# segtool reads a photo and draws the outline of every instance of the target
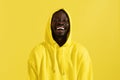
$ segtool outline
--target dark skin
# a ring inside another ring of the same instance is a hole
[[[51,26],[53,38],[58,44],[60,47],[64,45],[67,39],[68,34],[70,29],[70,25],[69,18],[66,12],[62,11],[56,11],[58,12],[54,13],[51,21]]]

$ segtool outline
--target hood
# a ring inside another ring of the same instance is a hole
[[[47,25],[45,33],[45,42],[50,43],[48,44],[55,46],[53,45],[58,45],[59,46],[55,40],[53,39],[51,27],[51,21],[53,13],[59,10],[59,9],[55,10],[50,14],[50,15]],[[72,27],[70,15],[68,11],[66,9],[62,8],[62,9],[66,11],[68,15],[70,23],[70,30],[68,34],[67,39],[64,45],[62,46],[61,47],[70,45],[71,41],[71,37],[72,31],[71,33],[72,29],[71,31],[72,28],[71,25]]]

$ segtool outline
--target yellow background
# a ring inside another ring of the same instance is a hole
[[[57,8],[61,7],[69,9],[71,15],[73,26],[73,40],[77,41],[84,45],[88,50],[92,59],[93,63],[94,76],[94,80],[120,80],[120,8],[120,4],[119,0],[0,0],[0,80],[27,80],[27,62],[28,56],[33,47],[43,41],[44,35],[44,30],[46,26],[47,20],[49,16],[50,10],[51,12],[53,8]]]

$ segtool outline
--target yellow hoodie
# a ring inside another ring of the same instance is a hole
[[[51,23],[52,14],[51,17],[48,23],[46,30],[45,41],[37,46],[32,50],[32,52],[29,57],[28,62],[28,66],[29,80],[92,80],[92,70],[91,61],[88,53],[86,49],[79,44],[71,41],[71,36],[72,32],[71,27],[73,25],[70,25],[70,31],[66,42],[63,46],[59,47],[59,46],[54,40],[52,37],[50,22]]]

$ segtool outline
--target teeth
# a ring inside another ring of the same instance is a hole
[[[64,30],[64,28],[62,27],[58,27],[57,30],[62,29],[60,30]]]

